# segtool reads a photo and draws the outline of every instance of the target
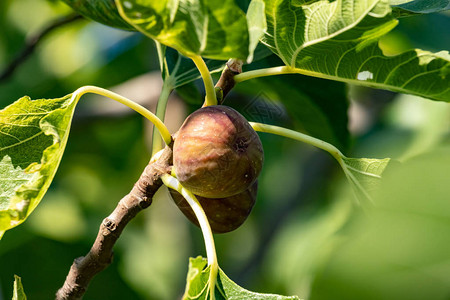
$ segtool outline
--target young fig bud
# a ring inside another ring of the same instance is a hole
[[[219,105],[202,108],[191,114],[185,121],[175,137],[173,152],[173,158],[175,174],[182,185],[196,195],[208,198],[224,198],[238,194],[248,189],[256,180],[261,170],[263,163],[263,149],[259,137],[244,117],[232,108]]]

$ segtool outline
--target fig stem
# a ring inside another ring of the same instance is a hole
[[[239,83],[248,80],[260,77],[288,74],[297,74],[319,78],[324,79],[336,81],[342,81],[348,83],[353,83],[358,84],[359,81],[355,78],[343,79],[339,77],[309,70],[301,68],[297,68],[289,66],[280,66],[276,67],[273,67],[254,70],[243,72],[234,76],[235,83]]]
[[[209,268],[210,266],[210,272],[208,284],[209,284],[209,289],[210,299],[215,299],[214,291],[215,287],[219,268],[218,263],[215,246],[214,240],[211,228],[206,215],[203,209],[194,194],[182,186],[180,182],[174,177],[168,174],[163,174],[161,178],[163,182],[167,187],[175,190],[181,194],[186,200],[191,207],[195,214],[198,220],[204,238],[207,255],[208,263]]]
[[[259,69],[250,71],[243,72],[234,76],[234,82],[239,83],[248,80],[260,77],[270,76],[274,75],[289,74],[299,73],[304,75],[308,75],[318,77],[314,72],[299,69],[286,66],[278,66],[280,67],[275,67]]]
[[[328,152],[339,162],[344,155],[334,146],[326,142],[299,132],[281,127],[261,123],[249,122],[249,123],[255,131],[270,133],[286,137],[303,142],[304,142],[319,148]]]
[[[209,70],[201,56],[197,55],[194,55],[189,57],[193,60],[200,73],[204,83],[206,95],[205,100],[203,107],[213,105],[217,105],[218,103],[216,96],[216,94],[213,81],[210,73]]]
[[[137,112],[146,118],[155,125],[164,141],[168,145],[172,144],[172,139],[171,135],[169,131],[163,122],[154,114],[144,107],[127,98],[105,89],[99,87],[91,86],[85,86],[78,89],[73,93],[72,98],[77,101],[83,95],[87,93],[91,93],[101,95],[109,98],[125,105]]]
[[[260,77],[277,75],[288,74],[298,74],[315,77],[319,78],[326,79],[336,80],[336,77],[317,72],[312,71],[304,69],[287,66],[278,66],[280,67],[275,67],[259,69],[250,71],[243,72],[234,76],[234,81],[237,83],[256,78]]]
[[[370,200],[372,198],[367,193],[360,183],[350,171],[348,166],[345,161],[346,156],[342,154],[340,150],[331,144],[321,140],[296,131],[272,125],[263,124],[261,123],[249,122],[249,123],[255,131],[270,133],[282,136],[303,142],[307,143],[321,149],[326,151],[332,155],[338,162],[348,180],[360,191]]]

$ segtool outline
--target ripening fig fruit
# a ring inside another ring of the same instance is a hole
[[[173,162],[175,174],[182,185],[196,195],[208,198],[224,198],[238,194],[248,189],[256,180],[261,170],[263,163],[263,149],[259,137],[244,117],[232,108],[219,105],[203,107],[191,114],[185,121],[175,137],[173,149]]]
[[[224,233],[232,231],[242,225],[250,213],[253,206],[256,200],[257,190],[257,180],[246,190],[236,195],[224,198],[218,198],[214,199],[197,196],[197,199],[204,210],[212,230],[215,233]],[[172,198],[177,206],[190,221],[199,227],[198,221],[192,209],[183,196],[173,189],[169,189]]]

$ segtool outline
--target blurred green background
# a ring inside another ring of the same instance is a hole
[[[262,79],[238,85],[225,104],[238,108],[248,119],[303,130],[332,142],[351,157],[392,158],[396,160],[387,170],[372,203],[358,203],[337,164],[326,154],[309,146],[275,136],[260,134],[265,152],[265,165],[259,181],[258,200],[247,222],[235,232],[216,236],[219,263],[224,271],[238,284],[255,291],[298,295],[304,299],[450,299],[450,111],[448,105],[415,97],[367,89],[293,75],[275,79]],[[54,181],[42,202],[24,224],[6,233],[0,244],[0,299],[11,299],[14,274],[20,275],[29,299],[51,299],[63,282],[73,260],[89,251],[101,222],[131,188],[150,158],[151,127],[143,118],[124,107],[98,97],[85,96],[79,104],[65,154]],[[161,87],[157,56],[153,42],[139,34],[118,30],[84,20],[77,20],[50,33],[14,73],[0,81],[0,109],[27,94],[33,99],[61,97],[84,85],[95,85],[113,89],[153,109]],[[184,218],[162,188],[151,206],[129,224],[116,246],[113,264],[93,279],[84,299],[179,299],[183,293],[189,256],[205,255],[201,232]],[[71,9],[59,1],[31,0],[1,0],[0,5],[0,73],[22,49],[25,41],[55,19],[70,13]],[[399,26],[380,42],[386,54],[395,54],[413,47],[434,51],[450,49],[450,20],[448,12],[402,19]],[[201,105],[201,82],[196,82],[177,91],[170,100],[167,122],[173,133],[188,113]],[[276,57],[268,56],[245,68],[253,68],[280,64]]]

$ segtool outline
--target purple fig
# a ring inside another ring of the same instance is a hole
[[[224,198],[216,198],[214,199],[197,196],[197,199],[204,210],[212,230],[215,233],[224,233],[232,231],[242,225],[250,213],[253,206],[256,200],[257,190],[257,180],[246,190],[236,195]],[[196,225],[199,226],[198,220],[190,206],[183,196],[173,189],[169,189],[172,198],[177,206],[190,221]]]
[[[183,186],[195,194],[207,198],[224,198],[238,194],[248,189],[256,180],[261,170],[263,163],[263,149],[259,137],[244,117],[232,108],[219,105],[201,108],[188,116],[175,137],[173,152],[174,169],[176,176]]]

